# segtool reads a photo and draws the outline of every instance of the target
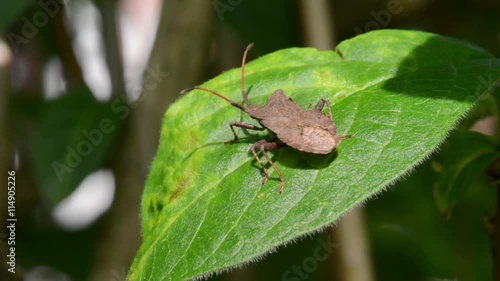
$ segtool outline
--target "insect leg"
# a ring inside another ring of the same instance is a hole
[[[322,112],[323,108],[325,104],[328,106],[329,114],[333,122],[333,117],[329,100],[323,99],[321,99],[315,107],[314,111],[321,112]],[[344,140],[352,137],[352,135],[348,134],[350,135],[341,136],[337,136],[335,137],[339,140]]]
[[[352,135],[348,134],[350,135],[341,136],[337,136],[337,139],[340,140],[344,140],[352,137]]]
[[[332,117],[332,115],[331,106],[329,101],[325,99],[321,99],[315,107],[314,111],[321,112],[322,112],[323,109],[325,104],[327,104],[329,112],[329,116]],[[333,121],[333,118],[332,119]]]
[[[314,109],[314,111],[319,112],[321,112],[324,106],[326,101],[325,99],[321,99],[317,104]]]
[[[255,152],[255,148],[258,147],[268,162],[273,168],[277,173],[281,181],[279,193],[282,194],[285,183],[284,177],[269,156],[268,157],[267,151],[272,151],[280,147],[281,144],[276,142],[269,142],[266,140],[262,140],[252,145],[252,151],[254,154],[254,156],[256,156]],[[264,171],[265,177],[263,183],[264,185],[269,177],[269,176],[264,166],[260,160],[258,160],[265,172]]]
[[[234,127],[238,127],[253,130],[257,130],[261,131],[266,129],[265,128],[259,127],[251,124],[240,122],[231,122],[230,125],[230,127],[234,135],[234,139],[224,142],[224,144],[227,144],[236,142],[238,139],[238,137],[234,129]]]
[[[267,142],[265,141],[267,140],[261,140],[251,146],[251,151],[253,154],[255,158],[262,168],[263,169],[264,177],[262,184],[265,184],[267,181],[269,177],[268,171],[267,170],[255,151],[256,147],[260,149],[260,145]]]

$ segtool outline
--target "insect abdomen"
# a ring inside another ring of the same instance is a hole
[[[336,137],[331,132],[320,127],[314,126],[308,126],[302,128],[302,139],[304,143],[305,147],[308,147],[307,152],[319,154],[328,154],[332,152],[338,145],[338,141]]]

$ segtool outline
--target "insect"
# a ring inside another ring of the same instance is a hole
[[[257,154],[256,150],[260,151],[278,175],[281,181],[279,193],[282,194],[285,184],[285,179],[267,153],[281,147],[288,146],[300,151],[316,154],[326,155],[331,153],[338,145],[340,141],[351,137],[351,135],[339,136],[336,131],[336,127],[333,121],[331,106],[328,100],[322,98],[311,111],[310,106],[305,110],[301,109],[293,100],[285,95],[282,89],[277,89],[270,98],[266,106],[253,105],[249,102],[244,83],[244,70],[247,54],[254,44],[249,44],[245,50],[243,56],[241,70],[241,90],[243,99],[245,106],[229,99],[214,91],[197,86],[180,91],[182,95],[194,90],[199,90],[210,93],[228,102],[235,107],[245,112],[252,118],[258,121],[261,126],[256,126],[252,124],[241,122],[231,122],[229,125],[234,135],[233,139],[225,142],[224,144],[234,143],[239,139],[234,128],[238,127],[246,129],[262,131],[266,129],[274,133],[274,137],[270,139],[263,139],[253,144],[250,149],[255,158],[262,168],[264,174],[263,185],[268,181],[269,174],[264,164]],[[329,115],[322,113],[325,103],[328,107]]]

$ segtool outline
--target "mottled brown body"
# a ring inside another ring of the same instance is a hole
[[[337,135],[331,112],[331,107],[328,100],[322,99],[318,102],[314,109],[310,110],[302,110],[291,98],[287,97],[281,89],[277,90],[269,99],[268,104],[264,106],[252,105],[249,101],[244,88],[244,67],[247,53],[254,44],[250,44],[245,51],[242,62],[242,78],[241,87],[243,99],[247,107],[246,108],[240,104],[230,100],[220,94],[208,89],[202,88],[197,86],[185,90],[180,93],[184,94],[192,90],[196,89],[211,93],[227,101],[232,105],[247,113],[252,118],[257,120],[263,127],[241,122],[233,122],[229,124],[234,136],[232,140],[225,142],[225,144],[232,143],[239,139],[233,127],[237,127],[254,130],[263,130],[267,129],[275,134],[275,138],[268,140],[261,140],[251,146],[251,151],[263,170],[264,174],[263,185],[267,182],[269,175],[267,170],[256,153],[256,149],[260,150],[268,162],[277,173],[281,180],[280,193],[282,193],[285,183],[284,177],[267,154],[267,151],[271,151],[283,146],[288,146],[301,151],[316,154],[329,154],[336,148],[341,140],[351,137],[350,135],[342,136]],[[329,115],[325,115],[322,111],[326,103],[328,107]]]
[[[313,110],[303,110],[291,99],[285,96],[283,91],[279,89],[270,97],[267,105],[263,106],[252,105],[245,110],[251,117],[258,120],[266,128],[276,134],[277,138],[287,145],[295,149],[306,152],[317,154],[329,154],[336,148],[341,138],[336,133],[336,128],[330,116],[325,115],[321,111],[324,103],[329,103],[325,100],[321,100],[319,104],[321,108],[316,108]]]

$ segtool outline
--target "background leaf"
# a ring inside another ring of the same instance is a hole
[[[0,5],[0,30],[5,29],[9,24],[18,19],[21,13],[35,1],[32,0],[20,0],[16,1],[3,1]]]
[[[448,220],[444,220],[437,207],[432,193],[432,189],[439,175],[429,164],[448,154],[440,149],[439,153],[431,158],[426,165],[419,167],[415,172],[403,181],[398,182],[397,186],[375,200],[371,200],[366,204],[367,226],[369,230],[372,258],[377,269],[375,280],[404,280],[415,281],[439,279],[454,280],[492,280],[491,238],[485,227],[485,214],[494,214],[496,203],[495,188],[484,188],[454,207],[453,216]]]
[[[120,125],[118,115],[110,103],[99,103],[87,89],[72,92],[49,104],[38,125],[34,136],[32,154],[36,179],[40,185],[44,201],[53,206],[72,192],[88,174],[101,167],[109,152]]]
[[[491,137],[474,132],[455,134],[445,149],[450,152],[445,154],[442,166],[442,172],[434,187],[434,195],[436,204],[442,215],[449,218],[453,207],[462,197],[468,191],[477,190],[480,188],[478,184],[473,184],[479,176],[483,176],[485,170],[494,160],[499,158],[500,154]]]
[[[386,30],[368,33],[338,45],[339,54],[331,51],[322,52],[312,49],[285,49],[248,63],[246,83],[251,103],[262,104],[277,89],[281,88],[303,108],[321,98],[329,98],[333,104],[332,110],[339,134],[352,134],[353,138],[342,142],[332,157],[320,157],[285,148],[274,153],[274,157],[287,182],[283,195],[278,194],[279,183],[274,172],[266,185],[261,186],[262,174],[248,151],[250,144],[262,137],[252,134],[244,141],[226,147],[221,143],[232,136],[227,124],[231,121],[252,121],[223,101],[204,93],[192,92],[173,105],[166,113],[158,153],[153,163],[143,196],[142,213],[144,241],[129,273],[129,279],[179,280],[191,278],[253,259],[290,240],[333,223],[338,218],[406,173],[428,156],[443,140],[458,120],[467,112],[483,92],[476,91],[477,77],[484,75],[499,76],[500,63],[484,50],[466,43],[422,32]],[[234,69],[202,85],[217,91],[237,101],[241,101],[239,90],[240,69]]]

